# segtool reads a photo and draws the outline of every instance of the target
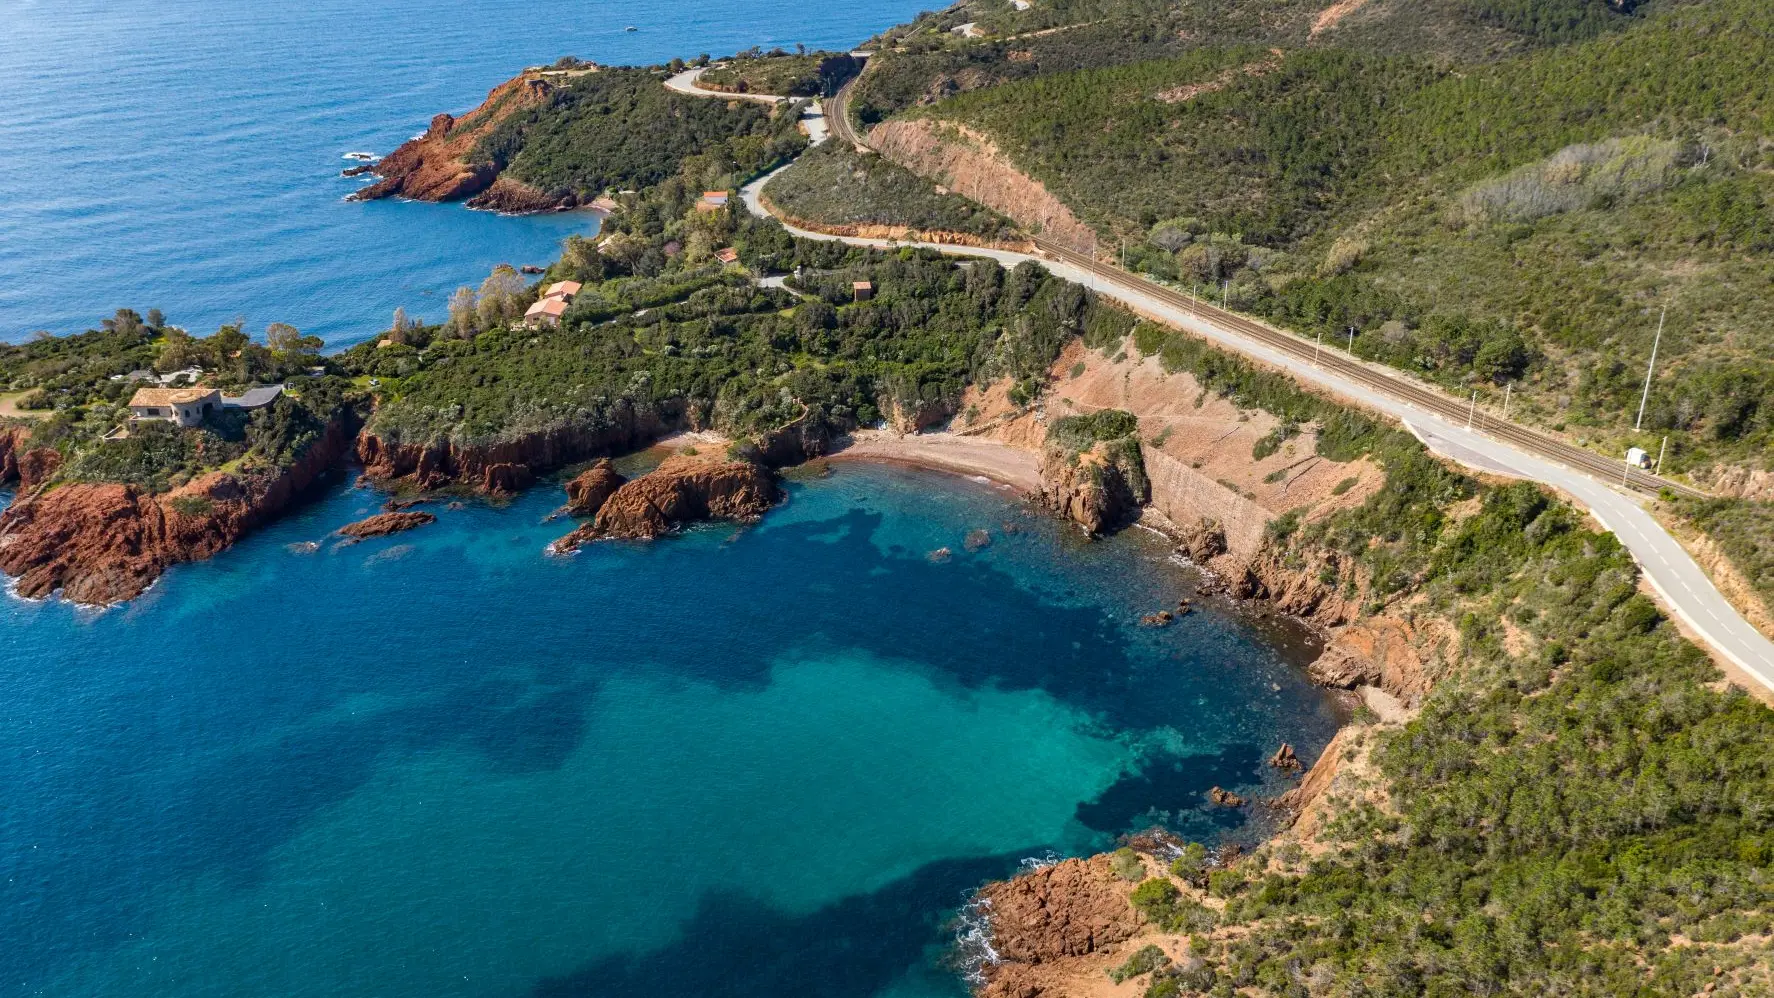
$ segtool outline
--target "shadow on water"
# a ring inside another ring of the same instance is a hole
[[[673,945],[641,955],[622,954],[595,961],[568,975],[540,982],[531,998],[655,998],[721,995],[736,998],[854,998],[875,994],[927,960],[932,947],[944,942],[944,918],[963,903],[965,894],[988,880],[1006,876],[1016,869],[1017,857],[1005,856],[935,861],[878,890],[841,899],[805,916],[789,915],[741,894],[707,894]]]
[[[1252,744],[1232,744],[1217,753],[1184,755],[1158,754],[1148,757],[1137,771],[1125,775],[1092,800],[1078,804],[1074,817],[1091,830],[1113,835],[1158,824],[1188,838],[1211,841],[1244,824],[1247,815],[1236,809],[1215,806],[1206,801],[1209,790],[1215,786],[1229,787],[1247,785],[1261,775],[1262,753]]]

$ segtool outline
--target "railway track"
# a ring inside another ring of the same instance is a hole
[[[1705,493],[1588,451],[1534,430],[1497,418],[1472,404],[1448,396],[1405,377],[1377,369],[1334,350],[1323,350],[1310,341],[1263,325],[1158,284],[1134,276],[1069,248],[1036,238],[1036,248],[1052,258],[1089,271],[1100,278],[1137,290],[1177,309],[1193,314],[1279,351],[1459,425],[1465,425],[1542,457],[1653,496],[1665,490],[1688,497],[1705,497]]]

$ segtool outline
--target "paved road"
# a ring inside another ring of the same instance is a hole
[[[686,95],[712,98],[748,100],[772,104],[779,103],[787,99],[783,96],[745,93],[735,93],[705,89],[700,87],[697,82],[708,67],[696,67],[670,77],[664,82],[667,88]]]
[[[1493,419],[1467,430],[1462,419],[1448,419],[1437,406],[1420,405],[1384,390],[1349,369],[1352,362],[1328,363],[1330,349],[1314,363],[1280,342],[1259,338],[1203,309],[1179,305],[1146,281],[1069,261],[1063,256],[1040,257],[1004,250],[835,236],[787,226],[797,237],[881,248],[912,245],[952,255],[992,258],[1009,267],[1033,259],[1058,276],[1080,283],[1149,315],[1334,392],[1361,405],[1398,418],[1434,452],[1480,470],[1535,481],[1561,490],[1583,505],[1628,549],[1663,600],[1700,638],[1768,688],[1774,691],[1774,644],[1739,615],[1687,553],[1628,492],[1579,468],[1554,461],[1501,434],[1512,426]],[[741,189],[742,202],[757,216],[768,217],[757,195],[783,167]]]

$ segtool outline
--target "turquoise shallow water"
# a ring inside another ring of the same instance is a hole
[[[242,0],[7,0],[0,11],[0,251],[0,339],[18,340],[41,328],[62,334],[89,328],[118,307],[161,308],[172,321],[204,334],[240,316],[254,332],[282,320],[341,346],[385,329],[395,306],[438,321],[452,289],[481,280],[495,263],[546,263],[567,234],[596,227],[587,213],[516,218],[411,203],[348,204],[340,200],[359,183],[338,177],[346,151],[388,153],[440,111],[463,112],[524,66],[570,54],[607,63],[650,63],[764,45],[846,47],[917,12],[925,0],[802,2],[791,0],[480,0],[306,0],[296,4]]]
[[[1090,545],[991,487],[949,476],[850,463],[830,478],[792,486],[790,501],[755,528],[709,527],[653,545],[599,545],[568,559],[542,553],[568,524],[544,521],[561,493],[545,485],[504,507],[473,502],[410,534],[339,548],[327,534],[372,509],[377,496],[342,486],[210,563],[178,568],[136,604],[102,613],[12,599],[0,603],[0,885],[0,987],[15,994],[176,996],[957,995],[963,988],[943,960],[954,930],[945,924],[971,888],[1035,854],[1088,851],[1157,821],[1196,837],[1255,834],[1201,804],[1210,784],[1262,790],[1264,754],[1285,738],[1312,754],[1334,731],[1332,707],[1289,663],[1289,634],[1215,611],[1161,631],[1137,627],[1138,615],[1174,601],[1189,579],[1137,533]],[[959,541],[977,526],[994,530],[995,543],[970,555]]]

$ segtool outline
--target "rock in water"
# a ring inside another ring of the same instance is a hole
[[[1233,792],[1225,790],[1217,785],[1209,790],[1209,798],[1212,803],[1218,806],[1233,808],[1245,806],[1246,800]]]
[[[412,529],[435,522],[436,516],[428,512],[417,512],[408,511],[381,513],[343,527],[338,532],[342,535],[359,541],[367,538],[387,535]]]
[[[1282,743],[1268,762],[1272,767],[1283,770],[1297,770],[1302,767],[1290,743]]]
[[[971,553],[976,552],[990,546],[992,542],[991,533],[985,529],[976,529],[971,531],[964,538],[964,548]]]
[[[610,496],[628,481],[625,477],[618,473],[608,458],[598,460],[566,485],[568,500],[564,510],[571,515],[595,517]]]
[[[709,520],[750,520],[761,516],[775,504],[780,495],[771,471],[755,463],[680,453],[666,460],[655,471],[619,485],[600,505],[595,520],[554,543],[555,552],[570,551],[587,541],[601,538],[654,539],[687,524]]]
[[[1155,613],[1146,615],[1141,618],[1141,625],[1148,627],[1167,627],[1174,621],[1174,616],[1170,611],[1162,610]]]

